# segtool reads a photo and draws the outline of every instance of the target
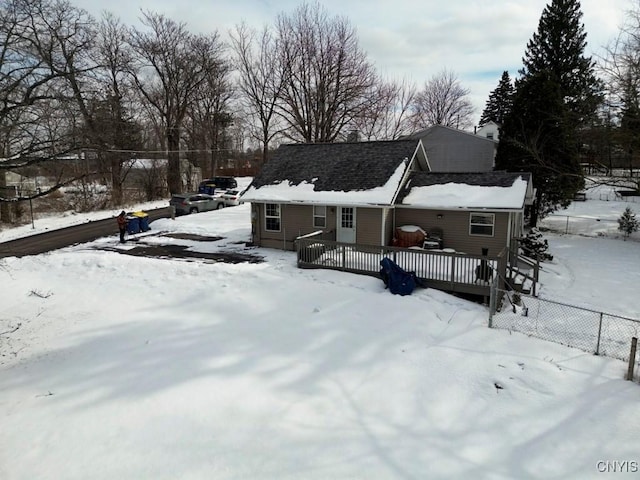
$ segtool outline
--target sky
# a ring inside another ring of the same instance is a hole
[[[330,15],[346,16],[358,32],[360,44],[383,77],[398,80],[406,79],[420,86],[445,69],[456,74],[462,86],[470,90],[470,98],[476,110],[474,119],[477,123],[490,92],[496,88],[503,71],[507,70],[512,78],[516,78],[528,42],[537,28],[541,14],[548,2],[544,0],[488,0],[481,2],[473,0],[459,0],[447,2],[431,0],[400,0],[392,1],[372,0],[320,0]],[[184,0],[180,2],[161,0],[112,0],[107,7],[129,25],[137,25],[141,10],[149,10],[164,14],[177,21],[185,22],[195,32],[207,32],[218,31],[223,39],[227,38],[228,31],[244,20],[250,26],[260,29],[265,25],[272,25],[279,14],[292,12],[302,2],[290,0],[275,1],[269,0]],[[604,54],[603,48],[617,33],[632,2],[628,0],[583,0],[581,4],[588,45],[586,53],[596,58]],[[106,3],[100,0],[76,0],[76,5],[89,11],[92,15],[99,16]]]
[[[7,480],[62,478],[67,480],[214,479],[218,480],[364,478],[373,480],[438,478],[519,479],[595,479],[615,470],[617,478],[636,478],[640,469],[638,399],[640,384],[623,380],[627,365],[623,362],[506,330],[488,329],[488,308],[426,287],[403,297],[390,294],[380,279],[335,271],[297,269],[294,252],[244,247],[251,234],[249,203],[222,210],[154,221],[149,232],[132,235],[123,246],[115,234],[41,255],[0,259],[0,478]],[[613,221],[627,205],[640,214],[639,204],[608,199],[606,189],[596,190],[561,214],[584,220],[573,235],[547,233],[554,260],[543,265],[541,295],[640,318],[637,296],[640,232],[623,242]],[[157,245],[183,246],[202,253],[235,253],[262,257],[263,263],[232,263],[125,255],[134,247]],[[36,228],[2,229],[0,241],[73,223],[78,216],[62,215],[35,219]],[[93,214],[107,219],[116,212],[106,211]]]

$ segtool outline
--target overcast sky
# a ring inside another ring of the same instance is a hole
[[[420,86],[427,80],[446,68],[456,74],[464,87],[470,90],[470,97],[476,109],[476,122],[479,117],[489,94],[497,85],[503,71],[507,70],[513,79],[517,76],[528,41],[536,30],[541,13],[549,0],[439,0],[320,0],[330,14],[346,16],[357,30],[361,46],[384,76],[397,79],[408,78]],[[278,13],[290,13],[302,2],[298,0],[154,0],[71,0],[75,4],[98,17],[105,8],[117,15],[128,25],[138,24],[141,9],[162,13],[175,20],[184,22],[195,32],[210,32],[217,30],[226,40],[228,31],[243,20],[257,28],[273,23]],[[587,54],[596,56],[602,54],[604,45],[616,35],[626,11],[631,5],[631,0],[583,0],[581,4],[588,45]]]

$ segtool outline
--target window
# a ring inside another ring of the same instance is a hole
[[[316,228],[326,228],[326,206],[313,206],[313,226]]]
[[[280,220],[281,222],[280,205],[278,204],[265,204],[265,229],[268,231],[280,231]]]
[[[342,207],[341,212],[341,227],[344,228],[350,228],[348,229],[354,228],[354,209],[351,207]]]
[[[493,236],[494,232],[495,214],[489,213],[470,213],[470,229],[469,231],[470,235],[487,236]]]

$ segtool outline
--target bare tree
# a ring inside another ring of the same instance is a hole
[[[226,129],[231,125],[233,118],[230,112],[230,103],[234,93],[230,82],[231,65],[219,54],[219,60],[205,80],[199,87],[195,98],[187,114],[186,128],[191,146],[190,150],[195,150],[194,154],[198,154],[201,159],[200,166],[213,177],[216,173],[220,154],[228,150],[228,142],[226,142]]]
[[[0,159],[0,186],[4,186],[6,170],[26,170],[35,165],[52,164],[59,158],[77,150],[87,140],[80,135],[78,125],[84,114],[85,74],[96,66],[86,56],[90,50],[92,19],[87,13],[62,0],[52,2],[44,0],[11,0],[0,3]],[[62,168],[56,168],[58,172],[53,184],[9,197],[4,189],[0,189],[0,202],[13,202],[43,196],[74,180],[74,173],[65,174]]]
[[[333,142],[352,120],[358,116],[367,103],[366,95],[375,81],[375,72],[365,53],[359,47],[356,32],[347,19],[339,17],[330,18],[326,12],[318,3],[301,5],[290,16],[282,14],[278,17],[276,26],[280,73],[283,84],[279,112],[287,126],[285,134],[289,139],[306,142]]]
[[[252,129],[252,136],[262,145],[262,163],[267,160],[269,144],[280,131],[278,123],[279,118],[276,114],[279,99],[284,83],[284,76],[279,74],[277,62],[277,43],[270,30],[266,26],[260,34],[248,28],[245,23],[237,26],[235,32],[231,32],[231,44],[235,54],[235,67],[239,73],[238,86],[243,105],[248,113],[256,122],[256,128]]]
[[[423,90],[417,93],[413,107],[412,125],[415,130],[435,125],[442,125],[462,129],[469,128],[472,124],[472,117],[474,110],[472,104],[468,98],[469,90],[461,86],[456,74],[448,70],[444,69],[425,83]]]
[[[131,113],[135,100],[133,87],[129,73],[131,69],[131,53],[127,46],[128,31],[118,18],[109,13],[104,13],[97,30],[96,56],[101,68],[97,73],[100,100],[96,101],[92,112],[96,128],[100,131],[106,152],[98,151],[99,155],[105,155],[109,161],[110,182],[112,189],[112,203],[119,206],[123,200],[123,184],[130,169],[131,155],[128,151],[140,148],[140,128],[135,122]]]
[[[183,122],[198,90],[217,65],[221,46],[217,33],[210,35],[195,35],[189,32],[184,23],[177,23],[160,14],[149,12],[144,12],[142,22],[148,31],[132,29],[130,42],[135,55],[133,62],[135,67],[132,71],[137,86],[146,100],[159,114],[164,124],[168,151],[167,183],[171,193],[179,193],[183,190],[180,166],[180,141]]]
[[[367,95],[368,101],[361,112],[350,124],[351,130],[366,140],[389,140],[396,139],[410,132],[410,107],[414,101],[416,93],[416,86],[405,80],[399,82],[393,81],[389,82],[379,81],[372,87]]]

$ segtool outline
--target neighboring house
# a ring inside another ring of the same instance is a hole
[[[420,139],[429,161],[430,171],[435,172],[485,172],[492,171],[494,167],[497,148],[497,141],[486,138],[453,128],[440,125],[436,125],[417,132],[405,138]]]
[[[244,202],[251,202],[252,235],[255,245],[293,250],[295,238],[317,232],[320,239],[375,246],[392,244],[397,227],[408,225],[418,226],[427,231],[435,226],[443,231],[443,247],[478,255],[482,247],[489,248],[489,255],[496,255],[516,237],[521,236],[525,204],[532,199],[530,174],[495,172],[465,173],[439,173],[430,171],[431,159],[426,155],[421,139],[404,139],[395,141],[349,143],[283,145],[265,165],[242,196]]]
[[[5,171],[6,187],[14,188],[17,194],[28,195],[36,192],[39,186],[47,185],[48,183],[45,177],[26,177],[18,173],[11,171]]]
[[[478,127],[475,132],[477,136],[478,135],[485,138],[496,141],[499,141],[499,125],[492,121],[490,121]]]

